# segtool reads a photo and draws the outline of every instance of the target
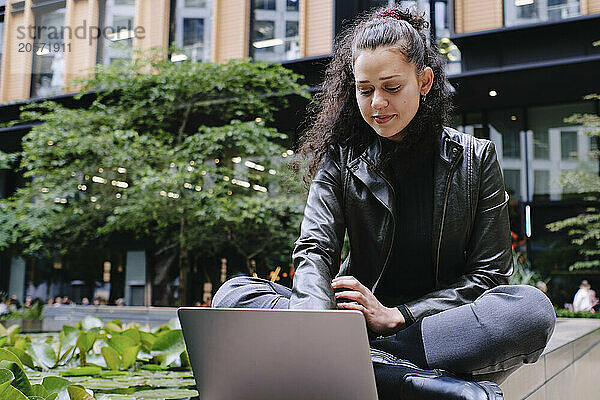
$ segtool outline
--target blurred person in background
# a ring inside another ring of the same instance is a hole
[[[8,313],[8,307],[7,305],[4,297],[0,297],[0,315],[4,315],[4,314]]]
[[[595,295],[592,293],[591,286],[587,280],[583,280],[580,285],[579,288],[574,297],[573,304],[573,311],[578,312],[582,311],[585,312],[594,312],[593,306],[595,305],[594,300]]]

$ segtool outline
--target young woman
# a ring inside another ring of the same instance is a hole
[[[339,40],[314,107],[314,122],[305,137],[298,155],[308,162],[307,180],[311,182],[300,235],[293,253],[295,272],[292,290],[257,278],[238,278],[228,281],[215,296],[213,304],[218,307],[244,307],[314,309],[354,309],[362,312],[372,337],[371,344],[378,391],[380,398],[424,399],[453,398],[502,399],[501,391],[493,382],[467,382],[453,377],[500,382],[520,365],[538,360],[554,328],[555,315],[548,297],[532,286],[506,286],[513,270],[508,213],[508,201],[493,144],[442,126],[449,112],[449,86],[436,47],[425,39],[426,22],[418,12],[395,9],[380,10],[357,21]],[[350,253],[340,267],[339,262],[345,234],[349,237]]]

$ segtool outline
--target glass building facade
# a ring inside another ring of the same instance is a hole
[[[212,0],[176,0],[175,11],[172,17],[175,23],[175,44],[183,50],[183,54],[174,55],[173,60],[181,60],[190,59],[194,61],[210,61],[210,38],[211,32]]]
[[[252,6],[251,37],[250,53],[253,58],[261,61],[278,62],[300,58],[299,29],[299,9],[301,0],[253,0]]]
[[[105,0],[103,9],[100,14],[100,25],[107,34],[102,36],[101,43],[98,44],[98,63],[106,65],[116,62],[128,60],[132,58],[132,48],[134,33],[134,28],[135,0]]]
[[[581,15],[581,7],[580,0],[504,0],[504,10],[505,26],[513,26],[526,24],[557,21]]]
[[[66,10],[64,1],[52,6],[35,9],[35,30],[33,46],[33,56],[31,90],[31,97],[35,98],[46,97],[61,93],[64,85],[65,30],[64,32]]]
[[[574,125],[564,121],[574,114],[596,114],[596,103],[592,101],[559,104],[532,106],[525,108],[512,108],[466,113],[454,119],[464,121],[461,125],[454,122],[455,128],[478,137],[489,137],[495,144],[498,160],[503,171],[506,189],[513,200],[523,201],[544,200],[561,200],[573,197],[572,193],[562,187],[559,180],[564,171],[585,170],[599,175],[598,157],[592,153],[597,149],[597,139],[586,134],[592,127]]]

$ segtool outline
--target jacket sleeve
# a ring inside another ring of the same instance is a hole
[[[507,284],[512,271],[512,258],[508,209],[508,196],[505,191],[501,170],[497,160],[494,145],[489,141],[484,150],[479,170],[479,188],[477,196],[477,204],[475,216],[466,252],[466,269],[467,273],[461,276],[452,284],[418,299],[399,306],[400,310],[404,307],[410,317],[407,323],[411,323],[418,319],[455,307],[472,302],[485,291],[498,285]]]
[[[321,168],[311,183],[302,223],[300,237],[296,242],[292,257],[295,270],[289,308],[294,309],[334,309],[336,305],[331,285],[331,281],[339,269],[341,248],[342,248],[345,228],[344,216],[342,206],[342,174],[339,161],[334,158],[333,151],[325,158]]]

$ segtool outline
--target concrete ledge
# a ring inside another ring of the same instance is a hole
[[[60,331],[63,325],[74,325],[86,316],[95,315],[99,317],[105,322],[115,319],[119,319],[124,323],[134,322],[140,325],[144,325],[148,324],[151,327],[159,326],[173,319],[177,320],[177,308],[171,307],[141,307],[127,306],[123,307],[111,306],[79,306],[64,306],[54,307],[50,306],[44,307],[42,325],[42,330],[50,332],[55,331]]]
[[[600,378],[600,319],[557,319],[557,323],[552,337],[542,356],[536,363],[524,366],[511,375],[501,386],[505,394],[506,400],[551,400],[594,399],[600,396],[597,383]]]

